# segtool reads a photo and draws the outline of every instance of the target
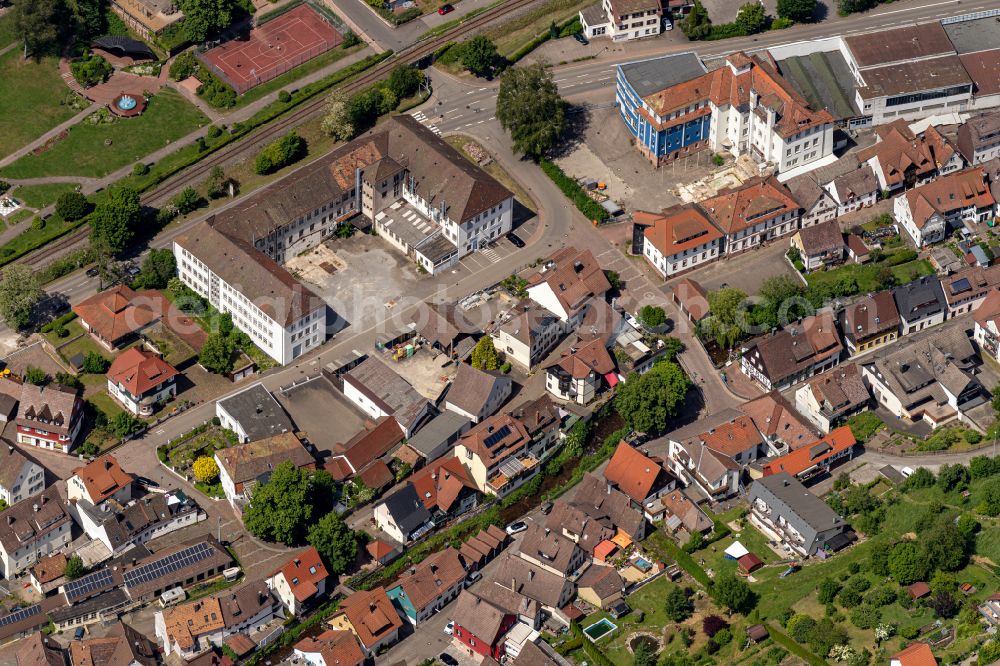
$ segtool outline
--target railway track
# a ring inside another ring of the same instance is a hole
[[[177,173],[142,195],[141,202],[149,206],[162,205],[186,187],[195,186],[207,178],[212,169],[258,151],[279,136],[319,115],[325,106],[326,95],[321,94],[284,115],[226,146],[188,168]],[[495,20],[532,4],[538,0],[508,0],[502,4],[460,24],[435,38],[428,39],[408,47],[350,81],[341,85],[340,89],[350,93],[358,91],[386,77],[398,64],[414,64],[429,56],[446,43],[470,34]],[[63,253],[85,243],[89,235],[89,228],[84,226],[23,257],[18,261],[38,269]]]

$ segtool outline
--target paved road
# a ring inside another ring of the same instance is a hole
[[[614,98],[614,66],[623,62],[694,50],[704,57],[720,56],[738,50],[753,50],[836,35],[875,34],[882,30],[903,25],[935,20],[947,16],[966,14],[996,7],[996,0],[946,0],[919,0],[914,2],[885,4],[875,11],[843,17],[837,16],[821,23],[797,25],[782,31],[766,32],[754,37],[732,39],[719,42],[696,43],[676,40],[671,34],[658,39],[631,44],[624,48],[607,49],[608,41],[592,40],[591,45],[597,57],[593,60],[553,67],[552,71],[563,95],[572,102],[596,104],[611,102]],[[427,124],[433,124],[443,131],[475,131],[476,126],[495,115],[496,82],[472,81],[460,96],[445,99],[428,114]],[[443,75],[436,72],[431,74],[436,84]]]

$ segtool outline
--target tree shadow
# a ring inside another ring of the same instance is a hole
[[[559,143],[551,152],[550,156],[554,158],[563,157],[572,153],[585,141],[586,133],[590,126],[591,116],[589,109],[585,106],[573,105],[568,105],[566,111],[567,127],[560,139]]]

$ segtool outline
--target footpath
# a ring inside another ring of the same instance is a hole
[[[106,188],[130,174],[134,165],[130,164],[102,177],[94,178],[66,175],[26,179],[5,179],[12,185],[33,185],[63,183],[80,183],[83,194],[90,194]],[[287,87],[301,87],[322,79],[371,55],[373,51],[369,46],[296,80]],[[220,121],[229,125],[246,120],[276,100],[280,91],[273,91],[246,105],[225,114],[219,114]],[[49,139],[68,129],[101,106],[95,103],[85,111],[48,132],[42,137],[0,161],[0,166],[6,165],[29,152]],[[205,134],[205,128],[200,128],[143,157],[140,161],[151,165],[184,147],[193,144]],[[0,245],[21,232],[17,226],[0,232]],[[38,211],[40,216],[51,214],[54,205]],[[164,84],[177,89],[177,84],[171,80]],[[165,64],[164,71],[168,70],[170,64]]]

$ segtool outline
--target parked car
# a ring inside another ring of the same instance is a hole
[[[481,572],[477,571],[471,571],[466,577],[464,585],[467,588],[482,578]]]
[[[159,488],[159,484],[153,480],[140,476],[136,476],[135,480],[137,484],[146,488]]]
[[[506,533],[511,536],[516,534],[527,530],[528,526],[525,521],[517,521],[510,524],[506,527]]]
[[[452,620],[448,622],[448,623],[444,629],[444,633],[448,635],[453,635],[454,631],[455,622]]]
[[[671,31],[673,28],[673,23],[670,19],[666,18],[664,19],[663,30],[666,31]]]
[[[438,10],[439,15],[445,15],[455,10],[452,4],[443,4]]]
[[[96,277],[99,273],[99,271],[97,267],[92,267],[88,269],[87,268],[86,275],[88,277]]]
[[[572,36],[580,43],[585,46],[589,44],[587,39],[582,32],[577,32]]]
[[[133,278],[137,276],[141,272],[140,268],[134,265],[129,265],[127,269],[126,268],[126,273],[129,277]]]
[[[549,501],[540,504],[540,512],[544,515],[548,515],[551,511],[553,507],[553,503]]]
[[[78,641],[83,639],[85,634],[85,627],[78,627],[74,633],[74,639]]]
[[[526,244],[525,244],[523,240],[513,232],[506,233],[506,238],[514,245],[518,248],[524,248]]]
[[[642,326],[636,317],[630,313],[624,312],[624,317],[627,323],[631,326],[637,330],[641,330]]]
[[[459,663],[454,657],[447,653],[442,653],[438,656],[438,660],[447,666],[458,666]]]
[[[914,472],[914,471],[911,467],[907,466],[901,469],[900,472],[904,478],[907,478],[911,476]]]

